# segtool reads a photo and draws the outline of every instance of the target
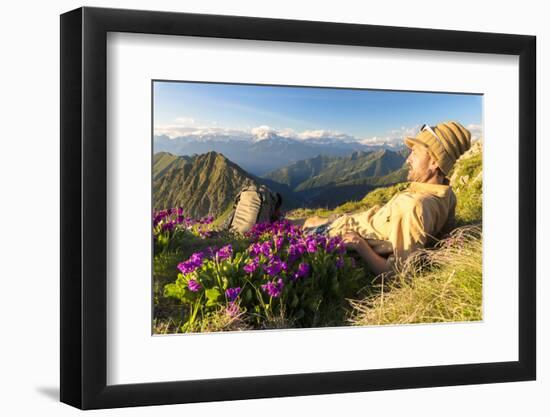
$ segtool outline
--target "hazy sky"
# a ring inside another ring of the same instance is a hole
[[[155,127],[172,125],[202,128],[208,127],[247,130],[260,126],[268,126],[277,130],[291,129],[297,132],[320,130],[340,132],[357,138],[384,137],[391,131],[408,129],[426,123],[434,125],[441,121],[456,120],[465,125],[480,126],[482,121],[482,95],[400,92],[376,90],[248,85],[180,82],[156,82],[154,84],[154,119]]]

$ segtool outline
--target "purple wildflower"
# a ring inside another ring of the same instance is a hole
[[[271,245],[269,241],[267,241],[261,244],[260,252],[264,255],[264,256],[269,257],[271,252]]]
[[[338,236],[336,236],[329,239],[326,244],[326,251],[329,253],[336,251],[341,254],[345,253],[346,249],[344,244],[342,238]]]
[[[249,251],[250,255],[255,256],[259,255],[260,253],[261,245],[258,243],[253,243],[253,244],[249,246]]]
[[[342,254],[346,253],[346,249],[345,245],[341,239],[339,237],[339,239],[336,245],[336,250],[339,254],[343,255]]]
[[[226,298],[231,302],[235,301],[239,294],[241,290],[241,288],[240,287],[237,287],[233,288],[228,288],[225,292]]]
[[[295,243],[290,245],[287,250],[288,252],[288,263],[292,263],[301,257],[306,250],[305,246],[299,243]]]
[[[283,281],[280,277],[276,282],[271,282],[271,281],[266,284],[261,285],[262,290],[272,297],[275,298],[279,297],[282,293],[282,292],[284,285]]]
[[[202,261],[204,257],[204,255],[202,252],[198,252],[193,254],[192,255],[187,261],[179,263],[177,267],[183,274],[187,274],[192,272],[194,271],[202,265]]]
[[[252,273],[258,268],[259,264],[259,259],[256,257],[250,262],[245,265],[244,268],[243,268],[246,273]]]
[[[268,265],[265,268],[265,269],[268,275],[272,276],[276,276],[277,275],[282,271],[286,271],[287,267],[287,264],[279,258],[275,256],[274,256],[270,261]]]
[[[326,248],[327,240],[325,236],[321,235],[317,235],[316,237],[316,241],[319,246],[323,248]]]
[[[306,242],[307,252],[310,253],[315,253],[317,250],[317,242],[315,238],[310,236],[307,237]]]
[[[339,269],[343,267],[344,265],[344,259],[342,257],[338,257],[336,260],[336,267]]]
[[[271,247],[270,242],[266,241],[267,242],[260,243],[256,243],[252,244],[249,248],[249,251],[252,256],[258,256],[259,254],[263,254],[264,256],[269,257],[271,252]]]
[[[170,221],[166,223],[165,222],[162,226],[162,229],[167,231],[171,231],[173,230],[175,226],[175,222],[174,221]]]
[[[199,220],[200,225],[201,224],[205,224],[205,225],[209,224],[213,222],[214,218],[212,215],[209,215]]]
[[[195,252],[197,253],[193,253],[189,259],[191,261],[199,264],[201,263],[204,256],[205,255],[201,252]]]
[[[157,212],[155,212],[153,216],[153,225],[156,227],[160,222],[164,220],[167,215],[167,212],[163,210]]]
[[[222,248],[218,250],[216,254],[218,258],[218,260],[223,260],[231,257],[233,252],[233,250],[231,244],[229,244],[222,247]]]
[[[325,248],[327,253],[330,253],[334,251],[341,240],[339,237],[332,237],[334,238],[330,238],[327,243]]]
[[[200,283],[194,279],[190,279],[187,284],[189,290],[193,292],[198,292],[202,287]]]
[[[182,207],[178,207],[176,210],[178,216],[184,215],[183,214],[183,209]]]
[[[308,263],[305,263],[303,262],[299,264],[298,269],[294,274],[293,276],[293,280],[295,280],[299,278],[305,277],[309,274],[310,270],[310,267]]]
[[[275,247],[277,251],[279,251],[283,245],[284,239],[282,236],[274,236]]]
[[[207,258],[213,258],[217,252],[216,247],[209,246],[204,252],[204,256]]]
[[[260,236],[270,229],[270,224],[268,223],[258,223],[253,226],[245,235],[249,238],[253,240],[257,240]]]

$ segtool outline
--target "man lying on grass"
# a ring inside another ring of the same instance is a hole
[[[424,125],[415,138],[405,138],[405,144],[412,150],[406,162],[409,168],[407,180],[412,182],[406,191],[394,195],[384,206],[377,205],[364,212],[350,215],[346,214],[335,217],[323,218],[316,216],[305,220],[303,226],[307,233],[319,233],[331,236],[341,236],[348,248],[353,249],[365,260],[376,275],[393,270],[416,250],[434,242],[442,235],[452,230],[455,220],[456,197],[449,184],[448,175],[457,159],[471,147],[471,133],[458,122],[445,122],[432,127]]]

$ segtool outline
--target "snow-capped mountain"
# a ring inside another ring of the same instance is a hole
[[[154,145],[154,152],[169,152],[175,155],[186,155],[201,154],[213,151],[221,153],[252,174],[261,175],[296,161],[315,157],[319,155],[338,156],[344,156],[356,151],[363,151],[368,152],[383,149],[396,149],[393,144],[376,143],[372,145],[363,143],[353,136],[344,133],[324,130],[308,130],[301,132],[297,132],[291,129],[276,129],[265,125],[252,128],[237,129],[214,127],[198,127],[164,126],[155,128]]]

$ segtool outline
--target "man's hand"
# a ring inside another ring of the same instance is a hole
[[[364,251],[365,246],[369,246],[367,241],[364,239],[357,233],[353,231],[347,231],[343,236],[343,242],[347,248],[353,249],[360,253],[363,249]]]
[[[365,239],[355,232],[351,231],[347,231],[343,236],[343,241],[346,247],[356,250],[360,256],[364,259],[371,268],[374,273],[378,275],[385,272],[389,271],[389,267],[386,262],[386,259],[376,253],[371,247]]]

